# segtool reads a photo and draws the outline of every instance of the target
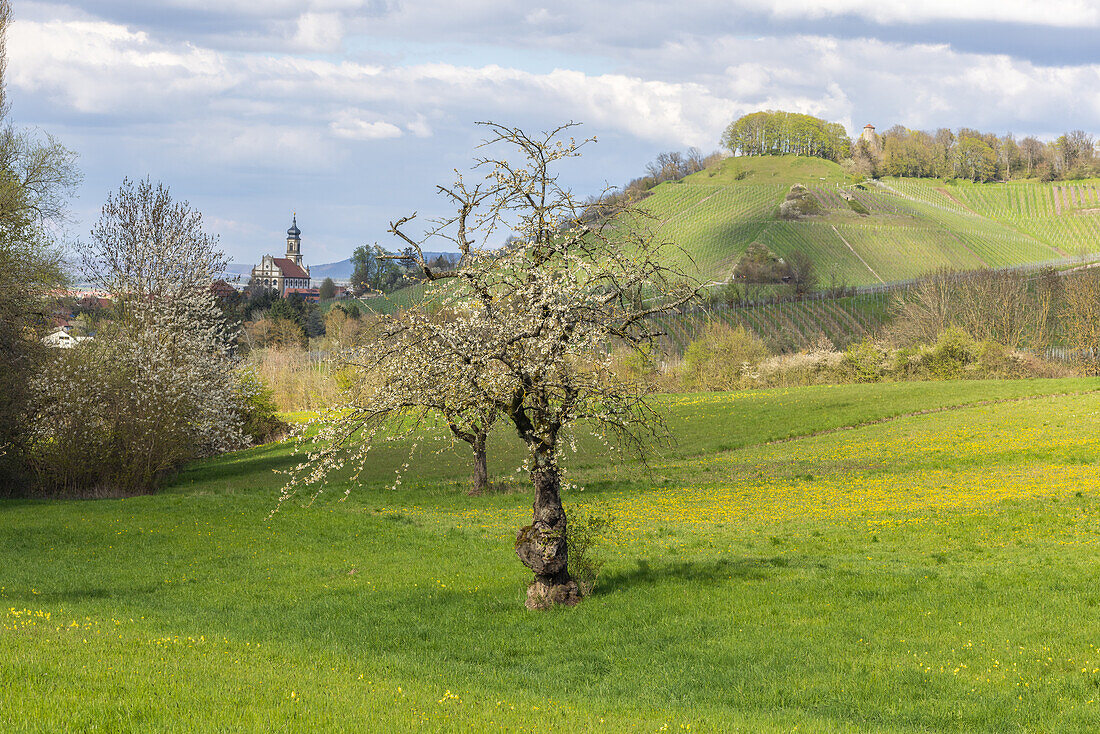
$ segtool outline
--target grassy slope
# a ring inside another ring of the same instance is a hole
[[[797,249],[810,253],[823,275],[832,273],[854,285],[905,280],[942,265],[963,268],[1000,267],[1047,261],[1100,249],[1100,190],[1091,182],[1068,184],[1015,183],[1007,185],[946,184],[937,180],[887,180],[884,186],[859,189],[848,186],[839,165],[818,159],[789,156],[729,160],[678,182],[659,185],[644,204],[660,218],[664,237],[681,245],[694,261],[696,273],[705,280],[725,280],[739,256],[751,242],[762,242],[782,256]],[[776,208],[794,182],[808,186],[826,209],[826,215],[784,223],[775,217]],[[839,194],[843,189],[855,197],[871,214],[860,217]]]
[[[406,450],[391,446],[377,456],[365,486],[341,504],[325,498],[308,508],[293,503],[266,523],[280,478],[270,470],[290,464],[285,445],[264,447],[195,465],[160,495],[116,501],[0,504],[0,618],[0,730],[484,730],[611,730],[838,731],[1087,730],[1100,714],[1100,601],[1095,560],[1100,534],[1100,490],[1094,437],[1100,427],[1097,394],[1053,397],[978,406],[980,401],[1096,389],[1094,380],[872,385],[668,397],[669,424],[681,442],[645,472],[583,443],[572,465],[583,490],[567,492],[567,504],[618,516],[620,531],[600,590],[578,608],[533,615],[520,608],[526,573],[510,552],[515,529],[529,516],[529,498],[521,492],[472,498],[462,492],[467,457],[446,452],[424,456],[401,491],[383,489]],[[769,445],[764,442],[901,415],[924,407],[974,406]],[[494,448],[495,471],[510,472],[520,455],[510,436],[501,433]]]
[[[642,202],[658,219],[661,238],[681,246],[685,253],[672,262],[706,282],[726,281],[741,254],[753,242],[761,242],[783,257],[796,250],[811,254],[823,284],[835,279],[854,286],[906,280],[942,266],[962,268],[1003,267],[1056,261],[1100,252],[1100,181],[1044,183],[1023,180],[1006,184],[976,184],[928,179],[885,179],[881,185],[859,190],[850,186],[839,165],[816,158],[783,156],[729,159],[680,181],[661,184]],[[778,205],[795,182],[808,186],[827,213],[795,222],[780,221],[775,215]],[[819,330],[841,343],[860,338],[868,329],[844,324],[847,319],[814,313],[801,315],[808,328],[797,330],[803,343],[811,340]],[[370,309],[389,313],[420,298],[425,287],[417,286],[368,303]],[[856,198],[871,214],[860,217],[841,196],[842,189]],[[753,325],[754,317],[738,318],[764,335],[772,334],[771,327]],[[868,316],[875,322],[877,311]]]

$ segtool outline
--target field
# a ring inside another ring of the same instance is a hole
[[[617,519],[617,533],[604,549],[608,564],[596,593],[575,609],[531,614],[521,604],[527,573],[510,551],[515,531],[530,515],[515,440],[502,431],[493,443],[493,469],[514,489],[474,498],[465,493],[466,455],[428,441],[400,490],[385,489],[409,447],[390,445],[375,458],[366,483],[342,503],[339,484],[309,508],[293,501],[269,521],[283,469],[293,462],[285,445],[267,446],[193,465],[159,495],[92,502],[0,503],[0,622],[0,730],[11,731],[345,730],[680,731],[1089,731],[1100,718],[1100,590],[1096,560],[1100,534],[1100,482],[1097,478],[1100,381],[1078,380],[883,384],[664,397],[675,444],[644,467],[614,460],[585,440],[569,462],[579,489],[567,492],[566,505]]]
[[[1100,189],[1095,182],[980,184],[924,179],[892,179],[856,186],[846,179],[838,165],[820,159],[783,156],[759,158],[732,158],[682,180],[658,185],[642,203],[658,219],[662,238],[680,245],[686,253],[679,263],[705,282],[725,282],[741,254],[752,242],[760,242],[782,257],[797,249],[810,254],[823,278],[834,277],[855,286],[905,281],[942,266],[964,269],[1011,267],[1069,260],[1100,253]],[[792,222],[779,220],[776,210],[792,184],[806,185],[825,210],[825,214]],[[859,214],[846,196],[868,214]]]

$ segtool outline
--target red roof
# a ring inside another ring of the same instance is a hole
[[[289,295],[297,293],[303,295],[319,295],[319,288],[306,288],[294,287],[285,289],[285,293]]]
[[[210,289],[214,295],[224,298],[232,295],[236,293],[236,290],[224,280],[217,280],[212,283]]]
[[[868,128],[874,129],[875,127],[873,124],[869,123],[867,123],[864,127],[865,129]]]
[[[110,299],[99,297],[92,295],[87,295],[80,299],[78,303],[83,307],[88,308],[108,308],[112,305]]]
[[[274,263],[282,273],[284,278],[310,278],[309,274],[303,269],[288,258],[273,258]]]

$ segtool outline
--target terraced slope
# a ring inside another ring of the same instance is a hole
[[[672,353],[680,353],[692,342],[702,335],[710,322],[718,321],[735,327],[740,326],[756,334],[774,353],[810,349],[825,336],[835,347],[844,348],[867,337],[878,335],[890,320],[894,294],[880,292],[833,299],[794,301],[739,307],[727,307],[715,305],[688,313],[660,316],[657,321],[666,336],[664,344]]]
[[[684,247],[686,255],[680,263],[706,282],[726,282],[741,254],[755,241],[766,245],[782,257],[797,249],[809,253],[824,276],[834,275],[856,286],[910,279],[942,265],[960,268],[1009,267],[1056,261],[1100,251],[1100,183],[947,184],[936,180],[890,179],[860,187],[852,185],[837,164],[813,158],[787,157],[735,158],[679,181],[660,184],[642,203],[658,219],[661,236]],[[792,184],[806,185],[825,209],[825,214],[791,222],[779,219],[777,209]]]

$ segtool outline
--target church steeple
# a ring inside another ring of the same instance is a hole
[[[296,213],[295,211],[292,226],[287,231],[287,243],[286,258],[291,260],[297,265],[301,266],[302,262],[302,256],[300,248],[301,239],[300,236],[301,233],[296,223]]]

